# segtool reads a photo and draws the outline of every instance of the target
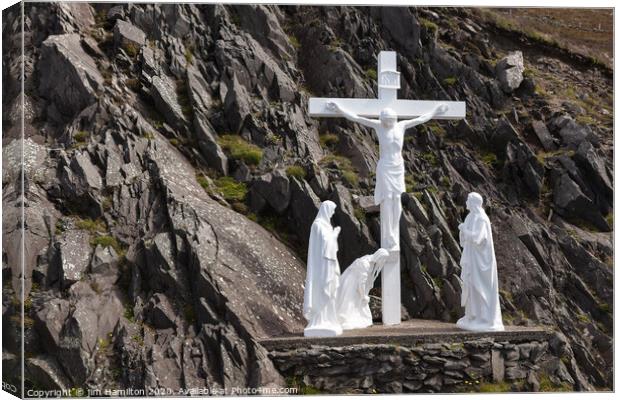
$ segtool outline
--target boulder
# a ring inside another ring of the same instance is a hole
[[[156,293],[148,302],[146,308],[147,321],[156,329],[166,329],[175,327],[177,318],[176,314],[172,305],[166,296],[160,293]]]
[[[268,204],[277,214],[282,214],[289,205],[291,197],[290,182],[285,172],[281,170],[277,170],[273,172],[265,174],[253,181],[250,191],[251,200],[250,201],[253,209],[257,212],[262,211],[261,204]]]
[[[506,160],[504,166],[506,180],[509,181],[518,188],[524,188],[526,192],[536,198],[539,196],[542,188],[544,173],[544,169],[528,145],[521,141],[516,142],[508,142],[506,150]]]
[[[58,259],[59,277],[63,287],[68,287],[80,280],[89,264],[91,254],[90,237],[88,232],[81,230],[69,230],[63,235],[58,243]]]
[[[496,75],[502,89],[505,93],[510,93],[518,88],[523,80],[523,73],[525,69],[524,64],[522,51],[515,51],[510,53],[505,57],[498,61],[495,68]]]
[[[52,353],[58,349],[59,345],[59,336],[63,325],[69,313],[69,309],[70,305],[68,301],[63,299],[53,299],[43,304],[41,309],[36,312],[34,317],[35,321],[35,326],[38,332],[44,346]]]
[[[116,49],[123,48],[127,52],[137,54],[140,49],[146,42],[146,35],[141,29],[128,22],[118,18],[114,27],[114,41]]]
[[[584,194],[578,184],[573,181],[568,174],[562,173],[555,181],[553,188],[553,204],[555,209],[559,214],[569,218],[578,218],[590,223],[599,229],[606,231],[611,229],[590,198]]]
[[[63,35],[51,35],[42,43],[39,67],[41,75],[39,81],[39,91],[45,98],[51,102],[62,115],[62,119],[66,120],[77,114],[89,105],[95,102],[104,82],[95,62],[82,48],[79,34],[65,34]]]
[[[209,166],[221,174],[226,175],[228,174],[228,159],[224,152],[221,148],[216,139],[216,135],[214,130],[207,120],[198,115],[198,112],[194,119],[194,134],[198,143],[202,156],[204,157]]]
[[[531,127],[533,131],[538,138],[545,151],[552,151],[556,149],[556,146],[553,138],[549,132],[545,123],[539,120],[536,120],[531,122]]]
[[[36,356],[26,358],[25,364],[26,370],[26,377],[40,385],[39,389],[52,390],[68,390],[72,387],[70,381],[65,375],[63,371],[54,358],[46,355],[38,355]]]
[[[175,83],[172,79],[165,75],[152,76],[151,94],[156,107],[158,110],[164,117],[168,123],[177,128],[183,125],[186,120],[180,105],[176,90],[177,90]]]

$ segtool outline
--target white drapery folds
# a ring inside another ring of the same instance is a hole
[[[458,321],[457,325],[464,329],[486,331],[499,331],[504,330],[499,301],[498,288],[497,265],[494,250],[490,221],[482,206],[482,197],[476,193],[470,193],[467,202],[467,207],[470,211],[465,220],[459,227],[460,232],[459,237],[463,250],[460,263],[462,269],[461,278],[463,283],[461,303],[465,310],[465,316]]]
[[[380,249],[371,255],[367,255],[357,259],[344,271],[340,280],[340,286],[337,299],[337,309],[338,317],[343,329],[355,329],[364,328],[372,325],[372,317],[369,305],[369,293],[373,286],[375,280],[389,255],[388,251],[384,249]]]
[[[340,272],[337,256],[338,247],[337,240],[339,228],[334,229],[329,221],[335,210],[336,204],[330,201],[326,201],[321,204],[318,214],[312,225],[309,242],[304,298],[303,312],[308,324],[304,332],[305,336],[333,336],[341,333],[342,329],[337,318],[335,303],[339,284]]]

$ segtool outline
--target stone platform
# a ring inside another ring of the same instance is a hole
[[[427,320],[410,320],[394,326],[375,325],[366,329],[346,331],[342,336],[327,338],[305,338],[302,333],[259,340],[275,366],[291,385],[298,386],[303,393],[374,393],[486,391],[538,391],[544,381],[544,387],[562,390],[572,389],[574,382],[561,359],[561,344],[551,328],[539,327],[507,326],[504,332],[472,332],[459,329],[454,324]]]
[[[449,323],[433,320],[411,319],[398,325],[386,326],[378,323],[366,329],[347,330],[340,336],[328,338],[308,338],[303,336],[303,332],[286,336],[263,339],[259,341],[266,349],[271,350],[306,347],[313,345],[330,346],[347,346],[359,344],[391,344],[405,346],[414,346],[425,343],[442,343],[463,342],[484,339],[499,341],[524,340],[522,339],[545,341],[553,335],[553,330],[544,327],[506,326],[506,330],[502,332],[473,332],[460,329],[453,323]]]

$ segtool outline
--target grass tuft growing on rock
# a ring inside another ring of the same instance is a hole
[[[301,166],[297,165],[293,165],[286,168],[286,172],[287,176],[297,178],[298,180],[302,180],[306,177],[306,173],[305,169]]]
[[[339,136],[335,134],[331,133],[326,133],[321,135],[320,134],[319,140],[322,147],[331,147],[339,143]]]
[[[454,86],[457,82],[458,79],[456,77],[452,76],[448,77],[443,80],[444,85],[449,86]]]
[[[541,376],[539,381],[540,385],[540,392],[570,392],[574,390],[571,384],[566,382],[562,382],[561,384],[557,384],[551,381],[548,375]]]
[[[232,159],[245,161],[244,162],[249,165],[257,165],[261,162],[263,155],[263,151],[259,147],[244,140],[241,136],[235,135],[223,135],[218,140],[218,142],[222,148]]]
[[[438,25],[431,21],[427,19],[423,18],[419,18],[419,21],[424,28],[428,31],[432,33],[433,33],[437,32],[438,28]]]
[[[76,226],[77,228],[89,231],[92,234],[94,234],[106,231],[106,226],[104,222],[100,219],[94,220],[88,218],[86,219],[81,219],[76,222]]]
[[[330,154],[322,158],[320,162],[321,165],[334,168],[338,170],[342,178],[345,182],[351,186],[357,186],[359,183],[359,179],[358,175],[349,159],[345,157],[338,155]]]
[[[89,137],[89,133],[86,131],[82,130],[77,132],[73,135],[73,138],[77,143],[82,144],[86,143]]]
[[[105,248],[106,247],[112,247],[118,255],[124,255],[125,251],[120,243],[117,238],[109,235],[101,235],[96,237],[91,240],[91,244],[94,248],[95,246],[100,245]]]
[[[218,190],[227,201],[243,201],[247,194],[247,187],[245,183],[236,181],[231,177],[226,176],[217,179],[214,183]]]
[[[372,80],[375,81],[377,81],[377,72],[375,68],[370,68],[365,71],[367,77]]]

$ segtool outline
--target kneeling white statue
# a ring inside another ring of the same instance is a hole
[[[463,329],[475,331],[504,331],[502,320],[498,292],[498,284],[497,267],[493,243],[492,232],[489,218],[482,207],[483,199],[478,193],[469,193],[466,204],[470,212],[463,223],[459,225],[459,232],[460,243],[463,248],[460,264],[462,269],[461,276],[463,284],[461,300],[461,304],[465,309],[465,316],[457,321],[457,326]]]
[[[337,299],[337,311],[338,317],[343,329],[355,329],[364,328],[372,325],[372,317],[369,305],[369,293],[373,286],[375,280],[389,256],[389,252],[384,249],[379,249],[374,254],[361,257],[355,260],[342,274]]]
[[[307,272],[305,286],[303,312],[308,324],[304,331],[304,336],[311,337],[324,337],[340,335],[342,332],[342,328],[338,320],[336,310],[336,299],[339,285],[340,271],[337,255],[338,248],[337,239],[340,232],[340,227],[333,228],[330,221],[334,213],[336,206],[332,201],[324,201],[321,205],[318,213],[312,225],[309,242],[307,264]]]

